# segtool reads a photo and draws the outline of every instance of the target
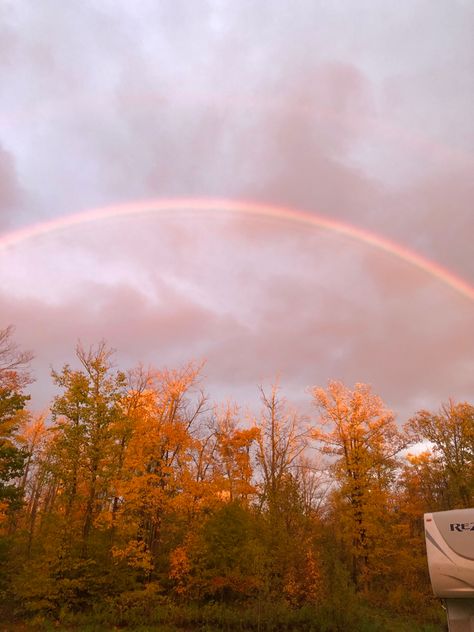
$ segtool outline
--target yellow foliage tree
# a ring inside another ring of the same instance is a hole
[[[330,382],[327,389],[313,388],[313,396],[320,415],[319,423],[314,428],[312,434],[322,452],[335,458],[332,466],[338,486],[336,494],[339,498],[337,505],[343,534],[351,552],[353,580],[360,590],[367,590],[369,579],[375,573],[377,555],[382,558],[382,545],[385,526],[383,516],[390,510],[390,486],[393,480],[396,463],[394,458],[406,444],[395,423],[392,412],[386,409],[381,399],[371,392],[370,387],[364,384],[356,384],[353,390],[339,382]]]
[[[446,402],[436,414],[422,409],[406,424],[406,429],[413,439],[418,441],[427,440],[432,444],[432,462],[442,469],[447,485],[443,508],[449,509],[457,507],[471,507],[474,500],[474,406],[465,402],[456,404],[452,399]]]

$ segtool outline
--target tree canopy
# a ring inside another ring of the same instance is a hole
[[[121,625],[136,607],[150,618],[163,603],[179,607],[217,603],[240,608],[282,608],[288,614],[308,607],[312,617],[330,617],[336,630],[353,625],[363,604],[401,616],[437,618],[424,559],[422,512],[472,505],[474,406],[449,400],[437,412],[417,411],[403,428],[368,384],[349,386],[334,381],[312,388],[314,414],[302,416],[283,396],[279,387],[260,388],[261,410],[252,415],[233,402],[211,402],[202,387],[201,367],[193,363],[180,368],[117,368],[114,352],[104,341],[92,347],[77,346],[74,363],[52,371],[52,379],[58,390],[47,413],[38,416],[28,410],[29,354],[20,351],[13,339],[12,327],[0,334],[0,492],[4,595],[24,616],[62,618],[110,606],[109,620]],[[426,451],[409,454],[410,445],[424,440]]]

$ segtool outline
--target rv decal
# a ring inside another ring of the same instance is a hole
[[[474,522],[470,522],[468,523],[450,523],[450,531],[464,532],[467,531],[474,531]]]

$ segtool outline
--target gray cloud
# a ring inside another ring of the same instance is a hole
[[[39,4],[19,1],[0,8],[0,78],[2,85],[0,116],[0,229],[111,203],[153,196],[227,196],[298,207],[373,231],[416,250],[472,282],[474,274],[470,240],[474,230],[474,216],[471,211],[474,132],[472,115],[474,46],[472,42],[473,6],[463,1],[340,2],[232,1],[163,2],[87,1],[78,6],[48,0]],[[399,411],[469,394],[468,376],[472,374],[472,304],[427,275],[370,248],[324,231],[262,219],[179,217],[172,219],[141,218],[85,226],[26,243],[0,256],[0,299],[3,321],[16,323],[20,341],[37,350],[37,396],[48,390],[47,366],[68,360],[77,337],[92,342],[104,336],[120,350],[122,361],[179,362],[206,356],[206,373],[216,394],[249,393],[257,381],[270,379],[279,372],[296,398],[309,385],[332,378],[368,381]]]
[[[9,224],[20,204],[21,197],[21,193],[18,181],[16,176],[13,158],[11,154],[6,151],[0,146],[0,229],[7,228]]]

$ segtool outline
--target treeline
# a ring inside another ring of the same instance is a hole
[[[232,615],[248,626],[234,629],[275,629],[356,630],[361,620],[372,620],[373,629],[389,629],[396,617],[422,623],[442,621],[437,601],[432,598],[426,566],[422,513],[472,505],[474,490],[474,405],[449,401],[438,412],[418,411],[402,428],[367,384],[356,384],[352,389],[336,381],[313,389],[314,415],[310,420],[291,409],[277,388],[261,390],[261,413],[252,418],[233,404],[214,405],[203,392],[198,367],[192,364],[177,370],[145,370],[142,366],[125,373],[114,366],[113,353],[104,342],[88,349],[77,346],[78,369],[67,365],[51,374],[58,391],[47,416],[36,416],[28,411],[29,353],[22,353],[14,343],[11,327],[0,332],[0,423],[1,595],[5,613],[31,619],[38,627],[43,620],[82,621],[89,617],[102,625],[167,622],[203,622],[202,616],[224,617],[221,629],[232,629]],[[420,441],[430,442],[424,452],[411,456],[407,448]],[[376,613],[390,613],[378,628]]]

